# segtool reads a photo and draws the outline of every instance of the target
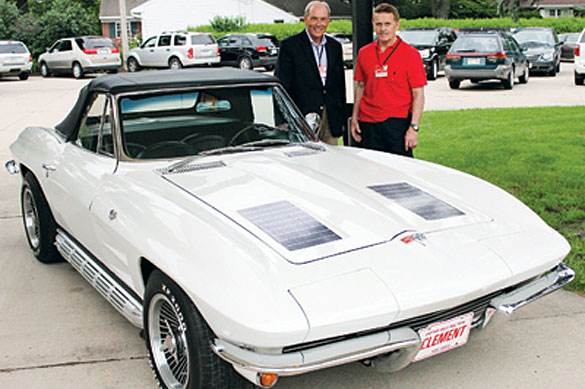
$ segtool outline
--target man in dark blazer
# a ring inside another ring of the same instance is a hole
[[[310,1],[305,8],[304,21],[307,28],[300,33],[284,39],[281,43],[275,73],[293,100],[304,115],[313,112],[321,115],[321,123],[318,133],[319,138],[329,144],[338,145],[338,138],[342,135],[345,122],[344,112],[346,101],[345,79],[341,44],[333,38],[324,36],[330,21],[330,6],[324,1]]]

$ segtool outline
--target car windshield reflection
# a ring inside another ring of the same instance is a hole
[[[168,159],[186,157],[261,150],[272,147],[280,147],[296,143],[302,143],[312,140],[309,128],[302,117],[277,86],[276,86],[220,87],[166,93],[124,96],[119,99],[121,119],[123,153],[127,159]]]

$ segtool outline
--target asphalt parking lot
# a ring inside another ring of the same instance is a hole
[[[156,388],[149,366],[146,349],[137,329],[127,322],[67,264],[44,265],[36,261],[27,246],[20,218],[19,194],[20,178],[8,174],[2,166],[0,173],[0,268],[4,277],[0,287],[0,388]],[[472,332],[469,342],[463,347],[414,364],[396,374],[382,374],[356,363],[301,376],[282,379],[275,387],[280,389],[305,388],[443,388],[462,387],[485,388],[576,388],[585,386],[585,299],[572,293],[560,291],[524,308],[505,322],[497,322],[480,331]],[[444,76],[430,83],[426,90],[426,110],[502,107],[568,105],[580,110],[585,109],[585,88],[573,85],[573,64],[563,62],[561,73],[555,77],[532,77],[526,85],[516,84],[513,90],[504,90],[496,83],[473,85],[465,81],[459,90],[450,90]],[[79,90],[88,81],[62,77],[45,79],[33,76],[26,81],[0,79],[0,163],[10,159],[8,147],[24,127],[32,125],[52,126],[61,120],[73,105]],[[347,80],[351,81],[351,71],[346,71]]]

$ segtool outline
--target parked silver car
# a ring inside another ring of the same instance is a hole
[[[29,76],[32,65],[32,57],[28,49],[22,42],[16,41],[0,41],[0,77],[9,76],[18,76],[22,80],[26,80]]]
[[[128,70],[132,72],[138,71],[142,68],[162,68],[179,69],[183,67],[198,65],[209,65],[221,62],[217,43],[212,35],[208,33],[198,32],[164,32],[146,40],[142,45],[137,48],[130,50],[126,59]]]
[[[121,65],[121,61],[119,50],[110,38],[98,36],[86,36],[82,37],[63,38],[54,43],[46,52],[39,56],[40,71],[43,77],[47,77],[52,74],[63,73],[71,74],[77,79],[81,78],[87,73],[107,71],[112,73],[117,71]]]

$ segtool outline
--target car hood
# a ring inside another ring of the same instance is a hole
[[[306,263],[322,259],[391,241],[409,233],[436,231],[492,221],[491,217],[483,213],[459,195],[457,189],[430,183],[420,178],[421,171],[432,176],[433,165],[401,157],[367,151],[353,151],[330,148],[318,150],[294,146],[256,152],[198,159],[174,172],[160,171],[163,178],[203,202],[276,251],[289,262],[297,264]],[[408,174],[413,168],[418,174]]]

